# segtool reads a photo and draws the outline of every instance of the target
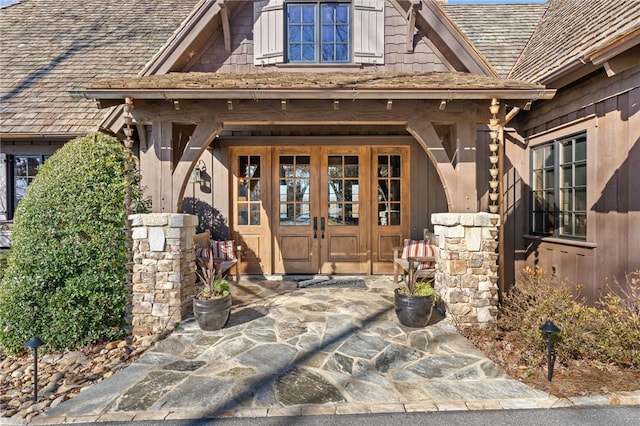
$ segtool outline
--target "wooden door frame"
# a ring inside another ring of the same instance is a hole
[[[272,233],[270,220],[272,183],[269,175],[271,168],[271,147],[239,147],[235,146],[229,150],[231,197],[231,205],[229,221],[232,237],[239,246],[243,247],[243,261],[241,265],[241,274],[260,274],[269,275],[273,273],[273,268],[271,238]],[[243,156],[260,156],[261,160],[261,201],[260,225],[238,225],[238,193],[240,173],[238,159]]]

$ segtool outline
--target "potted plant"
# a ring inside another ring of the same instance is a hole
[[[199,280],[198,286],[195,297],[193,300],[193,308],[194,316],[199,326],[202,330],[209,331],[217,330],[223,328],[226,324],[230,315],[232,302],[230,292],[229,282],[223,278],[221,270],[217,269],[212,257],[207,258],[197,258],[199,269],[197,273]]]
[[[437,296],[433,284],[433,279],[420,279],[420,275],[413,271],[407,279],[406,285],[396,288],[394,301],[396,314],[400,323],[406,326],[416,328],[426,326],[431,318],[434,306],[437,300]]]

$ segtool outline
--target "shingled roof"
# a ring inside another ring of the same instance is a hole
[[[582,62],[592,53],[631,33],[640,29],[640,1],[634,0],[550,0],[548,9],[509,77],[514,78],[546,83],[546,79],[552,74],[565,67]]]
[[[536,28],[548,5],[539,3],[535,4],[477,4],[455,5],[441,5],[443,10],[489,62],[500,76],[504,77],[508,76],[516,61]]]
[[[70,98],[68,91],[87,84],[94,79],[110,77],[134,77],[167,40],[189,14],[198,0],[126,0],[102,0],[98,2],[70,0],[24,0],[19,3],[3,8],[0,19],[0,135],[74,135],[96,130],[106,111],[97,109],[92,101]]]
[[[84,96],[97,99],[121,99],[128,95],[138,99],[259,99],[263,98],[286,99],[317,99],[316,93],[321,92],[323,98],[374,99],[390,97],[415,99],[468,98],[472,99],[497,97],[510,98],[541,98],[553,96],[553,90],[545,90],[544,86],[521,81],[461,72],[432,72],[410,73],[375,71],[360,71],[351,73],[315,72],[311,73],[293,72],[225,73],[173,73],[129,78],[94,80],[84,89],[75,92],[73,96]]]

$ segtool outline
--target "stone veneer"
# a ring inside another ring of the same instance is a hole
[[[448,319],[459,324],[486,324],[496,319],[498,302],[497,249],[499,215],[487,213],[439,213],[431,215],[438,246],[435,287],[445,305]]]
[[[151,214],[135,214],[128,217],[132,223],[133,254],[132,295],[131,306],[128,307],[133,335],[138,336],[157,334],[171,328],[183,318],[191,309],[192,298],[195,292],[195,261],[193,247],[193,239],[198,221],[197,216],[185,214],[167,213],[153,213]]]

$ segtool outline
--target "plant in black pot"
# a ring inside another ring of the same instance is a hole
[[[207,258],[198,258],[197,261],[199,267],[198,276],[199,280],[195,297],[193,300],[193,306],[194,316],[199,326],[202,330],[209,331],[217,330],[223,328],[226,324],[229,318],[232,304],[230,292],[229,282],[222,277],[221,270],[216,268],[216,264],[211,257]]]
[[[437,294],[433,286],[433,278],[426,278],[417,273],[413,266],[413,260],[409,258],[410,273],[406,281],[406,285],[396,288],[394,301],[396,314],[400,323],[406,326],[416,328],[427,326],[431,318],[434,306],[437,300]]]

